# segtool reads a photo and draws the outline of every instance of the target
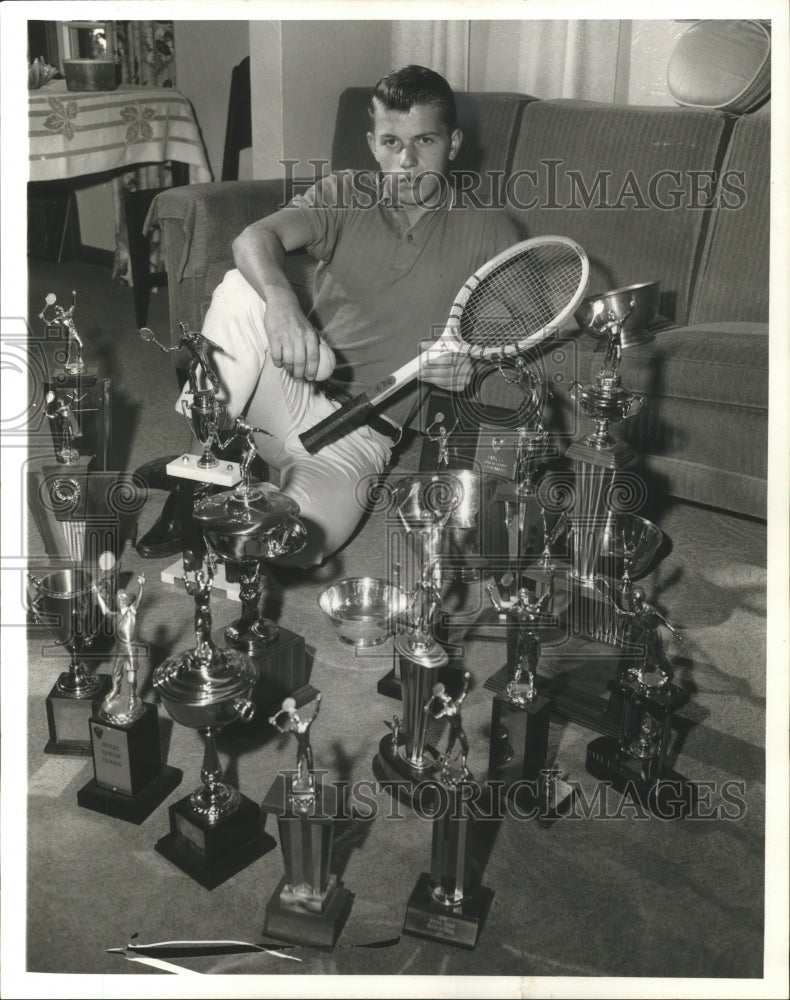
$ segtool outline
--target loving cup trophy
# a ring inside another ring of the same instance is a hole
[[[224,778],[215,742],[216,736],[228,725],[238,720],[250,721],[256,711],[251,697],[258,675],[257,667],[249,658],[236,651],[218,648],[212,640],[210,598],[214,567],[209,559],[206,571],[196,571],[193,580],[185,580],[186,589],[195,602],[195,647],[168,658],[154,670],[153,684],[168,712],[177,723],[200,732],[205,740],[200,786],[170,808],[170,833],[156,843],[156,849],[206,888],[212,889],[270,849],[273,843],[262,833],[259,808]]]
[[[47,697],[46,706],[50,738],[44,749],[47,754],[87,756],[90,752],[88,722],[98,702],[105,694],[108,684],[106,675],[93,673],[84,662],[84,653],[90,647],[102,624],[101,611],[96,601],[93,578],[87,570],[79,568],[64,568],[50,572],[41,578],[27,574],[33,590],[30,600],[30,609],[36,621],[46,627],[58,645],[66,649],[70,657],[69,670],[61,674]]]

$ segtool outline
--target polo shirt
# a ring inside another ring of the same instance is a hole
[[[411,226],[403,209],[387,199],[380,174],[366,171],[343,171],[329,174],[303,194],[293,197],[288,208],[303,213],[312,236],[305,250],[319,262],[314,276],[313,305],[307,317],[336,354],[337,365],[328,386],[355,394],[366,391],[420,352],[420,342],[437,337],[444,330],[452,303],[466,279],[484,263],[522,238],[512,221],[500,210],[459,204],[448,190]],[[416,380],[382,403],[377,411],[399,425],[410,422],[422,398]]]

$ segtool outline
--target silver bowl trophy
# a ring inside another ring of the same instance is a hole
[[[450,668],[450,656],[439,639],[442,610],[440,552],[442,531],[462,498],[463,490],[453,476],[439,479],[405,478],[395,485],[393,502],[406,530],[416,536],[420,544],[420,577],[414,590],[409,593],[404,630],[395,635],[393,645],[398,667],[402,712],[399,724],[381,739],[373,765],[374,774],[392,793],[420,812],[431,816],[438,806],[438,798],[430,789],[420,788],[427,782],[434,780],[440,768],[438,755],[428,739],[430,718],[426,707],[437,684],[445,682],[452,687],[458,687],[460,670]]]
[[[381,645],[393,634],[401,617],[407,608],[408,598],[401,588],[382,579],[370,577],[356,577],[341,580],[328,587],[319,595],[318,602],[320,608],[336,629],[340,641],[360,651]]]
[[[241,471],[238,463],[218,459],[213,450],[220,443],[220,433],[226,405],[219,399],[220,379],[212,364],[211,354],[215,351],[224,353],[222,348],[198,332],[189,330],[187,324],[181,322],[179,343],[168,348],[161,343],[150,328],[141,328],[138,333],[144,341],[156,345],[165,355],[185,350],[189,355],[188,374],[189,401],[182,400],[183,415],[203,451],[201,456],[185,453],[167,464],[165,473],[177,479],[183,542],[183,556],[161,573],[163,582],[177,584],[184,579],[183,570],[193,571],[201,567],[204,544],[199,528],[194,524],[193,509],[201,494],[212,487],[232,487],[240,481]],[[221,566],[215,584],[215,590],[235,598],[233,588],[227,588]]]
[[[351,908],[353,896],[330,871],[335,824],[338,814],[337,794],[334,786],[321,781],[315,770],[311,742],[311,731],[320,710],[322,696],[318,693],[312,715],[299,714],[294,698],[286,698],[269,721],[281,734],[293,736],[296,742],[296,767],[294,771],[281,771],[262,803],[263,812],[276,814],[285,869],[285,874],[267,903],[263,933],[273,938],[318,947],[333,948]]]
[[[137,578],[137,595],[122,590],[116,594],[116,610],[111,609],[100,589],[96,587],[96,599],[106,618],[113,623],[116,650],[113,662],[112,684],[99,709],[89,720],[94,776],[77,794],[78,805],[137,824],[142,823],[181,781],[182,771],[162,764],[157,709],[155,705],[143,702],[138,692],[139,663],[146,647],[136,640],[137,617],[146,578],[142,573]]]
[[[446,720],[448,729],[447,742],[436,777],[438,806],[432,818],[431,870],[420,875],[409,899],[403,927],[404,933],[469,949],[475,948],[493,897],[491,890],[476,883],[472,864],[473,822],[469,807],[470,787],[475,783],[467,765],[469,746],[462,722],[461,709],[472,676],[465,671],[460,692],[454,697],[449,696],[441,682],[435,684],[423,709],[438,721]]]
[[[245,448],[240,466],[241,482],[234,488],[209,495],[196,503],[193,513],[195,526],[200,530],[212,557],[233,568],[240,578],[241,616],[224,628],[223,636],[225,644],[250,656],[258,669],[268,703],[292,695],[303,701],[306,697],[307,673],[304,638],[265,617],[262,610],[264,564],[271,560],[298,552],[305,546],[307,534],[299,515],[299,506],[295,501],[268,483],[250,483],[250,464],[256,452],[253,433],[267,433],[236,418],[232,434],[223,447],[235,436],[244,436]]]
[[[274,842],[262,832],[259,807],[224,778],[215,743],[216,736],[228,725],[239,720],[250,721],[256,712],[251,693],[258,678],[257,666],[241,652],[217,648],[211,636],[212,620],[210,602],[214,568],[210,558],[205,571],[197,570],[193,579],[185,579],[185,587],[195,602],[195,647],[170,657],[154,670],[153,685],[170,715],[177,723],[197,730],[204,736],[205,746],[200,786],[169,808],[170,833],[157,842],[156,850],[206,888],[212,889],[271,849]]]
[[[46,699],[49,739],[44,749],[46,753],[70,756],[88,756],[91,751],[88,723],[98,704],[103,699],[108,687],[108,676],[90,671],[83,660],[84,654],[100,630],[102,622],[101,610],[96,601],[93,576],[85,569],[65,568],[48,573],[41,578],[27,574],[33,591],[29,599],[30,610],[36,622],[44,626],[53,637],[57,646],[65,647],[70,657],[69,670],[60,675]]]

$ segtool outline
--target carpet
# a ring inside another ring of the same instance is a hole
[[[764,850],[766,790],[766,525],[663,497],[653,499],[668,543],[644,583],[648,597],[681,631],[683,642],[667,644],[677,684],[691,695],[673,725],[668,765],[695,785],[702,796],[693,819],[662,821],[609,788],[593,808],[581,808],[547,826],[512,814],[476,823],[472,862],[477,876],[495,894],[476,949],[470,951],[401,934],[407,903],[418,876],[430,867],[431,823],[395,802],[374,780],[371,763],[399,703],[376,693],[377,681],[392,667],[392,640],[363,654],[341,643],[316,601],[330,581],[345,576],[387,576],[387,513],[374,511],[348,546],[325,568],[300,574],[266,570],[267,613],[304,638],[312,667],[309,681],[322,692],[322,712],[313,729],[314,758],[335,780],[364,788],[368,812],[342,825],[336,833],[332,869],[355,898],[342,934],[332,952],[297,946],[282,950],[289,958],[258,952],[172,959],[180,966],[205,974],[258,977],[259,995],[279,995],[278,976],[359,976],[367,996],[377,995],[376,977],[431,977],[419,983],[424,994],[483,995],[594,995],[602,977],[623,977],[618,995],[635,996],[654,978],[663,995],[683,996],[704,978],[710,996],[727,979],[742,981],[744,995],[764,977],[766,887]],[[175,724],[159,706],[160,734],[167,762],[183,771],[182,785],[139,827],[80,807],[76,794],[92,775],[91,760],[46,756],[45,698],[63,662],[39,632],[27,644],[27,858],[26,969],[33,974],[152,975],[151,969],[106,952],[139,935],[139,941],[201,939],[261,942],[265,906],[284,872],[279,846],[209,892],[153,849],[168,828],[167,807],[198,785],[203,749],[199,733]],[[110,285],[108,272],[83,264],[48,265],[30,261],[31,316],[47,291],[80,288],[78,313],[88,361],[113,376],[113,456],[119,470],[130,470],[157,455],[177,453],[188,445],[187,427],[172,409],[177,387],[165,358],[137,338],[129,290]],[[142,560],[131,536],[120,561],[125,580],[144,570],[148,582],[137,625],[149,652],[140,677],[143,699],[156,703],[149,676],[163,657],[191,645],[193,601],[181,588],[160,582],[159,573],[170,560]],[[260,718],[248,726],[234,722],[217,740],[225,775],[247,796],[260,804],[279,770],[294,765],[294,746]],[[505,663],[503,641],[466,640],[463,661],[473,678],[463,712],[473,775],[486,779],[492,697],[484,682]],[[552,721],[548,757],[589,805],[602,790],[584,766],[587,747],[596,734],[576,723]],[[484,609],[485,598],[478,580],[465,587],[459,606],[470,620]],[[137,518],[138,534],[150,527],[166,494],[154,490]],[[154,297],[149,325],[165,340],[166,294]],[[211,602],[216,627],[238,615],[239,604],[220,598]],[[420,443],[414,440],[390,475],[416,471]],[[548,673],[563,661],[561,644],[543,650]],[[33,525],[27,543],[31,559],[43,551]],[[96,665],[105,674],[111,669],[106,652]],[[278,840],[277,826],[270,817],[265,829]]]

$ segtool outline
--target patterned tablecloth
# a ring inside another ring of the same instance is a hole
[[[29,181],[60,180],[82,175],[169,160],[189,164],[189,183],[209,182],[213,179],[201,137],[190,104],[182,94],[173,89],[123,84],[114,92],[67,92],[65,80],[51,82],[39,90],[29,92]]]

